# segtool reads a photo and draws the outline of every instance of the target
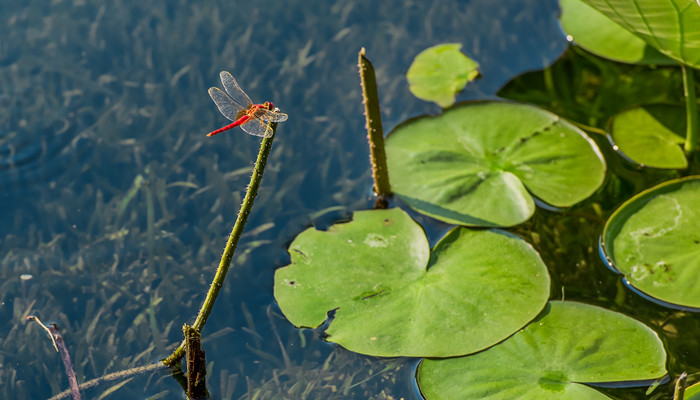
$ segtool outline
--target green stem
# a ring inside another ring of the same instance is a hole
[[[236,221],[230,235],[216,273],[206,297],[198,315],[192,327],[198,332],[201,332],[213,308],[216,299],[222,287],[238,242],[241,236],[248,217],[250,213],[262,179],[268,156],[270,152],[277,125],[276,123],[271,123],[270,127],[272,131],[272,135],[263,139],[261,145],[248,188]],[[172,366],[180,362],[185,353],[184,344],[184,340],[171,355],[161,361],[168,366]]]
[[[97,386],[103,383],[111,382],[120,379],[125,379],[130,377],[136,375],[159,370],[166,367],[160,363],[154,363],[146,366],[133,368],[108,374],[83,383],[79,385],[79,389],[83,391]],[[49,400],[61,400],[71,397],[71,390],[68,389],[51,397]]]
[[[698,125],[698,111],[696,99],[693,69],[681,64],[683,76],[684,90],[686,105],[687,126],[686,139],[684,146],[684,150],[687,156],[691,155],[695,151],[698,144],[698,136],[699,132]]]
[[[365,56],[365,50],[363,47],[359,53],[358,64],[361,80],[363,102],[365,107],[366,125],[370,147],[370,153],[374,183],[374,191],[377,196],[384,198],[391,195],[391,191],[386,160],[383,131],[377,89],[376,80],[373,67],[370,62]]]
[[[686,382],[687,376],[686,372],[683,372],[679,377],[676,382],[674,389],[674,395],[673,399],[676,400],[683,400],[686,387]]]

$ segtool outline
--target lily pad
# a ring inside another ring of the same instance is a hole
[[[620,62],[634,64],[676,64],[672,60],[660,53],[640,38],[610,19],[599,11],[588,5],[582,0],[560,0],[561,13],[559,19],[563,30],[581,47],[594,54],[607,59]]]
[[[686,168],[688,164],[682,148],[686,128],[685,109],[681,107],[658,104],[628,109],[613,117],[610,124],[610,133],[612,141],[626,157],[641,165],[659,168],[674,169]]]
[[[498,91],[497,96],[519,102],[538,106],[569,120],[587,126],[604,130],[612,116],[640,103],[648,104],[677,102],[683,86],[681,68],[651,68],[647,66],[607,62],[582,50],[577,46],[570,46],[558,60],[544,70],[528,72],[516,77]]]
[[[459,227],[446,234],[431,252],[423,230],[401,209],[355,212],[353,221],[334,225],[325,232],[310,228],[298,235],[289,247],[292,263],[276,271],[274,293],[281,309],[290,322],[299,327],[318,327],[326,320],[329,312],[335,310],[335,315],[327,330],[327,339],[355,352],[378,356],[425,356],[442,357],[467,354],[492,346],[515,332],[537,315],[546,303],[549,293],[549,276],[546,267],[535,250],[522,239],[502,231],[475,230]]]
[[[420,117],[398,126],[388,137],[386,143],[387,160],[393,191],[410,206],[420,212],[445,222],[473,226],[513,226],[528,220],[534,212],[534,201],[531,194],[556,207],[569,207],[590,196],[603,182],[606,167],[603,157],[594,142],[576,127],[555,115],[532,106],[497,102],[477,102],[455,107],[436,117]]]
[[[642,323],[624,315],[582,303],[553,301],[539,318],[505,341],[480,353],[464,357],[438,360],[423,360],[417,374],[418,384],[425,399],[517,399],[558,400],[607,399],[608,397],[585,384],[606,383],[626,381],[650,380],[664,376],[666,354],[662,344],[656,333]]]
[[[667,56],[685,64],[696,68],[700,67],[700,7],[696,1],[692,0],[583,0],[588,4],[593,7]]]
[[[700,400],[700,383],[697,383],[693,385],[686,388],[684,395],[684,399],[687,400]]]
[[[671,304],[696,308],[700,308],[700,287],[697,283],[700,276],[700,186],[700,176],[692,176],[663,183],[634,196],[614,212],[607,222],[602,235],[603,250],[610,264],[624,275],[627,282],[632,287],[649,296]]]
[[[410,91],[417,97],[423,100],[432,101],[444,108],[453,105],[455,101],[455,95],[464,88],[467,83],[475,79],[478,75],[478,63],[470,59],[460,51],[461,44],[441,44],[424,50],[416,56],[407,73]]]

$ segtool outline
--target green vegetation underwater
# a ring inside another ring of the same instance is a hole
[[[690,399],[699,398],[700,310],[700,193],[696,71],[700,66],[700,3],[693,0],[573,0],[317,1],[313,2],[69,0],[30,0],[0,5],[0,399],[134,399],[204,398],[219,399]]]

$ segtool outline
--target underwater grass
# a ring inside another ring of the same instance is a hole
[[[46,3],[34,0],[6,4],[1,15],[0,31],[7,41],[0,49],[1,114],[0,192],[5,193],[0,236],[0,377],[2,398],[44,398],[68,388],[59,360],[46,339],[23,320],[30,312],[61,327],[79,382],[155,362],[180,342],[179,326],[199,304],[242,196],[257,143],[236,132],[213,144],[202,136],[221,119],[205,94],[220,69],[235,71],[248,92],[278,102],[291,116],[284,129],[295,134],[277,139],[248,231],[244,233],[231,275],[221,295],[233,305],[216,311],[221,323],[211,324],[205,333],[205,345],[228,356],[214,361],[212,385],[231,392],[232,397],[270,398],[290,390],[308,398],[388,398],[403,364],[376,376],[384,362],[330,349],[323,343],[288,356],[289,364],[281,357],[264,307],[250,305],[247,320],[239,302],[271,304],[272,271],[286,261],[285,245],[297,232],[317,219],[326,223],[367,206],[370,182],[355,59],[361,43],[374,56],[386,127],[427,109],[409,97],[401,70],[415,55],[405,47],[421,48],[457,34],[463,40],[464,26],[484,25],[478,14],[456,2],[411,4],[406,13],[395,13],[404,2],[319,2],[314,9],[299,0],[288,2],[284,9],[257,6],[255,2],[182,4],[80,1]],[[505,35],[498,17],[532,27],[537,33],[526,40],[545,39],[551,33],[533,17],[541,4],[527,0],[517,7],[481,0],[472,2],[483,14],[497,16],[481,35],[470,39],[488,66],[486,48],[499,48],[492,60],[505,76],[525,64],[522,53],[508,63],[500,63],[515,37]],[[137,378],[110,394],[111,399],[164,395],[178,389],[162,371]],[[285,346],[300,346],[296,331],[285,322],[277,325]],[[88,391],[98,397],[109,390],[109,385]],[[20,274],[33,274],[23,290]],[[130,193],[138,176],[142,182]],[[222,331],[215,341],[206,339]]]

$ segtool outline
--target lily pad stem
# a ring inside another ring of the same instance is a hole
[[[683,400],[686,387],[687,372],[682,372],[680,376],[678,378],[675,384],[674,391],[674,395],[673,399],[676,400]]]
[[[366,127],[368,134],[368,140],[370,147],[370,154],[374,184],[374,193],[385,203],[385,198],[391,196],[391,188],[390,186],[384,144],[384,136],[381,118],[377,89],[376,80],[373,66],[365,56],[365,49],[363,48],[359,51],[358,64],[361,80],[363,103],[365,107]]]
[[[698,110],[695,91],[694,73],[693,69],[681,64],[683,76],[684,90],[686,105],[687,125],[686,140],[684,146],[685,155],[689,155],[697,149],[699,132],[698,125]]]
[[[270,152],[277,125],[276,123],[271,123],[270,127],[272,131],[272,135],[263,139],[248,187],[236,220],[220,261],[219,266],[203,304],[197,317],[192,327],[197,332],[201,332],[213,308],[216,299],[222,287],[238,242],[241,236],[254,202],[259,187],[262,179],[268,156]],[[162,360],[163,364],[168,366],[172,366],[180,362],[185,353],[185,342],[183,341],[173,353],[168,357]]]

